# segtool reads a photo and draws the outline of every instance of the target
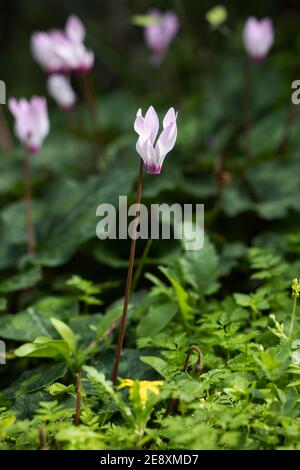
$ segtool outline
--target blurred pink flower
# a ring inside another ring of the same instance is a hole
[[[63,75],[53,74],[48,77],[47,86],[48,91],[50,95],[57,103],[61,108],[66,110],[72,108],[76,101],[76,95],[71,85],[69,78]]]
[[[27,153],[30,154],[37,154],[40,150],[42,144],[49,132],[50,127],[46,99],[42,97],[35,96],[29,101],[23,98],[18,101],[14,98],[9,98],[8,106],[15,119],[15,134],[24,145]]]
[[[174,12],[170,11],[163,13],[156,9],[152,9],[149,11],[149,15],[153,21],[153,24],[151,24],[145,28],[145,39],[148,46],[153,53],[155,61],[158,63],[162,60],[170,44],[175,37],[178,31],[179,27],[179,22],[178,18]]]
[[[143,118],[141,109],[138,110],[134,126],[135,130],[139,136],[136,146],[137,151],[143,160],[148,174],[160,174],[162,165],[165,157],[173,148],[175,144],[177,136],[177,125],[176,121],[178,112],[176,114],[174,108],[170,108],[166,114],[163,121],[163,129],[157,140],[157,136],[159,129],[159,118],[153,106],[151,105]]]
[[[256,61],[260,61],[264,59],[272,46],[274,41],[274,34],[272,21],[270,18],[266,18],[258,20],[254,17],[250,17],[246,22],[244,29],[243,36],[245,47],[250,57]]]
[[[37,32],[32,35],[31,44],[32,55],[42,68],[48,73],[69,73],[73,71],[81,72],[85,73],[91,70],[94,64],[94,56],[93,52],[87,49],[84,44],[85,34],[85,29],[80,19],[77,16],[73,15],[68,18],[66,25],[65,31],[56,30],[52,30],[48,32]]]

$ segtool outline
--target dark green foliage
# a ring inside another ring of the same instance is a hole
[[[70,127],[65,114],[50,105],[51,132],[40,155],[31,159],[34,223],[37,243],[35,256],[26,255],[22,175],[22,150],[17,146],[10,154],[0,154],[0,339],[6,343],[6,364],[0,363],[0,449],[38,449],[40,425],[45,426],[48,449],[300,449],[300,327],[297,282],[292,280],[300,277],[300,166],[298,109],[290,104],[290,82],[297,78],[299,33],[298,20],[292,39],[284,18],[277,18],[278,45],[263,64],[247,64],[241,41],[241,25],[229,11],[229,30],[204,30],[202,23],[193,23],[193,12],[187,11],[193,34],[189,34],[184,27],[160,67],[152,69],[141,40],[135,41],[127,58],[104,37],[99,39],[97,24],[90,21],[91,39],[100,62],[113,76],[113,86],[106,90],[97,83],[101,73],[92,75],[97,87],[97,111],[104,143],[100,146],[80,97]],[[143,264],[129,305],[128,322],[119,376],[121,388],[113,387],[110,380],[122,307],[130,241],[96,239],[96,207],[103,202],[118,205],[118,195],[127,195],[130,204],[134,201],[139,158],[135,150],[134,117],[138,108],[154,104],[161,114],[172,104],[178,110],[178,143],[165,160],[161,176],[144,175],[143,203],[205,203],[205,244],[201,251],[187,251],[179,240],[153,240],[149,252],[143,256],[147,241],[138,239],[135,272]],[[76,396],[76,375],[81,372],[82,403],[79,427],[73,424]],[[197,345],[202,351],[202,370],[193,351],[186,371],[182,369],[190,346]],[[245,110],[245,66],[250,88],[249,109]],[[250,114],[251,126],[247,137],[245,122]]]

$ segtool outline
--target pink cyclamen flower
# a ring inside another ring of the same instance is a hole
[[[42,144],[49,132],[50,127],[46,99],[42,97],[35,96],[29,101],[23,98],[18,101],[14,98],[10,98],[8,104],[9,108],[15,119],[15,132],[20,141],[23,143],[28,154],[37,154],[40,150]]]
[[[66,25],[65,31],[56,30],[52,30],[48,32],[37,32],[32,35],[31,44],[32,55],[42,68],[48,73],[69,73],[72,71],[83,72],[87,72],[92,69],[94,62],[94,56],[93,52],[87,49],[84,44],[85,34],[85,29],[80,19],[77,16],[73,15],[68,18]]]
[[[48,77],[47,86],[48,91],[50,95],[57,103],[61,108],[65,110],[69,109],[73,107],[76,101],[76,95],[71,85],[69,78],[62,75],[55,74]]]
[[[161,60],[170,44],[175,37],[178,31],[179,27],[179,22],[178,18],[174,12],[170,11],[163,14],[158,9],[153,9],[149,11],[149,15],[153,22],[153,23],[145,27],[145,39],[148,46],[154,54],[155,60]]]
[[[137,151],[143,160],[146,168],[147,173],[156,174],[160,174],[162,165],[165,157],[173,148],[175,144],[177,136],[177,125],[176,121],[178,112],[176,114],[174,108],[170,108],[163,120],[163,129],[159,137],[157,138],[159,127],[159,118],[153,106],[151,105],[143,118],[141,109],[138,110],[134,126],[135,130],[139,136],[136,146]]]
[[[257,61],[262,61],[266,56],[273,44],[274,40],[274,33],[272,21],[270,18],[266,18],[258,20],[254,17],[250,17],[246,22],[244,29],[243,36],[245,47],[248,53],[251,58]]]

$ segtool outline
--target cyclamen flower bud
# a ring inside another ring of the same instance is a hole
[[[73,107],[76,101],[76,95],[72,87],[68,78],[62,75],[51,75],[48,79],[47,84],[47,88],[50,95],[57,103],[61,108],[66,110]]]
[[[141,109],[139,109],[135,120],[134,127],[139,136],[136,146],[137,151],[143,160],[146,168],[147,173],[154,174],[160,174],[162,165],[165,157],[173,148],[175,144],[177,136],[177,125],[176,121],[178,112],[176,114],[174,108],[170,108],[166,114],[163,121],[163,129],[158,139],[157,136],[159,129],[159,118],[153,106],[150,106],[144,118]]]
[[[274,40],[274,34],[272,20],[269,18],[265,18],[261,20],[258,20],[254,17],[250,17],[247,21],[244,29],[243,36],[245,47],[250,57],[256,61],[262,61],[266,56],[273,44]]]
[[[179,27],[179,22],[178,18],[174,12],[170,11],[163,14],[159,10],[153,9],[149,11],[149,16],[154,22],[145,28],[145,40],[148,46],[153,53],[156,60],[156,62],[161,61],[167,50],[170,44],[175,37],[178,31]]]
[[[46,99],[42,97],[35,96],[29,101],[23,98],[18,101],[14,98],[9,98],[8,106],[15,119],[15,132],[20,141],[23,143],[28,154],[35,154],[39,153],[42,144],[49,132],[50,127]]]

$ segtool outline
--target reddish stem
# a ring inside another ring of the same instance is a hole
[[[244,68],[244,116],[245,138],[245,149],[246,157],[250,160],[252,152],[251,145],[252,121],[251,110],[251,71],[250,62],[247,56]]]
[[[33,254],[35,250],[34,232],[32,218],[32,201],[31,192],[30,169],[30,165],[29,158],[30,158],[29,154],[25,150],[24,159],[24,192],[25,214],[25,218],[27,237],[27,244],[28,254]]]
[[[84,97],[88,108],[91,119],[97,139],[102,144],[102,136],[100,131],[99,126],[97,111],[95,101],[95,95],[91,80],[89,74],[78,74],[78,76],[83,92]]]
[[[13,142],[9,128],[1,105],[0,106],[0,147],[3,152],[9,152],[12,150],[13,146]]]
[[[39,438],[40,444],[38,450],[48,450],[47,443],[47,436],[45,428],[42,425],[39,430]]]
[[[132,278],[134,263],[136,246],[136,242],[137,228],[139,224],[140,220],[140,208],[142,188],[142,184],[144,165],[142,158],[140,161],[140,165],[138,181],[136,200],[137,209],[133,226],[131,244],[127,277],[125,293],[124,303],[120,326],[120,330],[119,334],[118,343],[113,366],[112,379],[113,384],[116,384],[117,379],[119,370],[120,361],[123,345],[126,327],[126,323],[131,290]]]
[[[81,374],[79,371],[76,375],[76,400],[75,415],[73,421],[74,425],[78,426],[80,423],[81,403]]]

